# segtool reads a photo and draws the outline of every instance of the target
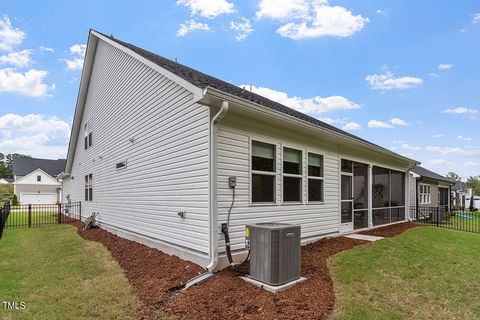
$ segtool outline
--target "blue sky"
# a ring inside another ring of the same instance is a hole
[[[478,133],[480,102],[480,3],[476,1],[354,1],[300,0],[220,0],[124,1],[86,1],[74,5],[65,1],[3,1],[0,9],[0,153],[18,152],[46,158],[65,157],[81,72],[84,48],[90,28],[109,34],[233,83],[250,87],[255,91],[395,151],[421,161],[424,166],[443,174],[453,170],[463,177],[480,174],[480,137]]]

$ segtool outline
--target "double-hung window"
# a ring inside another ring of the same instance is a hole
[[[302,170],[302,151],[285,147],[283,149],[283,202],[302,202],[302,179],[303,175]]]
[[[323,156],[313,153],[308,153],[308,202],[324,202],[324,191],[323,168]]]
[[[431,186],[426,184],[420,184],[419,200],[420,204],[431,204]]]
[[[93,199],[93,175],[91,174],[89,174],[85,176],[85,201],[92,201]]]
[[[251,199],[252,203],[275,203],[275,192],[276,170],[275,161],[276,163],[276,147],[275,145],[257,141],[252,141],[251,167],[252,171],[251,188]]]
[[[86,150],[92,146],[92,123],[91,119],[85,123],[84,128],[84,146],[85,150]]]

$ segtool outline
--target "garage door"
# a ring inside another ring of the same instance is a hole
[[[46,193],[21,193],[20,196],[20,204],[55,204],[57,201],[57,195],[53,193],[54,194]]]

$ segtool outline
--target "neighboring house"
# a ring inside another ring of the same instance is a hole
[[[458,208],[464,208],[469,206],[468,202],[466,205],[466,196],[469,196],[470,194],[466,188],[465,184],[463,182],[459,181],[455,181],[455,183],[451,188],[451,192],[452,206],[454,206]]]
[[[0,184],[10,184],[14,182],[14,179],[10,178],[0,178]]]
[[[63,182],[64,201],[82,201],[82,217],[97,212],[100,226],[123,237],[135,240],[200,264],[211,270],[225,265],[224,237],[220,227],[228,221],[227,213],[235,194],[229,227],[232,250],[237,260],[245,254],[245,224],[262,222],[281,222],[301,225],[301,235],[303,244],[328,235],[334,235],[406,220],[410,202],[408,190],[409,170],[419,163],[266,98],[98,32],[90,31],[84,66],[74,118]],[[236,185],[235,190],[229,187],[229,182]],[[217,265],[219,255],[221,266]]]
[[[20,204],[54,204],[61,201],[62,197],[61,192],[61,181],[56,178],[64,170],[65,160],[57,160],[15,157],[13,160],[14,188],[14,192]]]
[[[440,175],[420,166],[416,167],[411,169],[410,178],[410,197],[412,206],[421,207],[433,207],[435,208],[440,207],[444,212],[450,209],[450,195],[451,193],[450,188],[454,183],[451,179]],[[414,210],[411,210],[411,215],[415,214]]]

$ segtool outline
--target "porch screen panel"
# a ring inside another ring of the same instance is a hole
[[[372,204],[373,210],[372,215],[373,225],[380,225],[405,220],[405,173],[380,167],[373,167],[372,196]]]

